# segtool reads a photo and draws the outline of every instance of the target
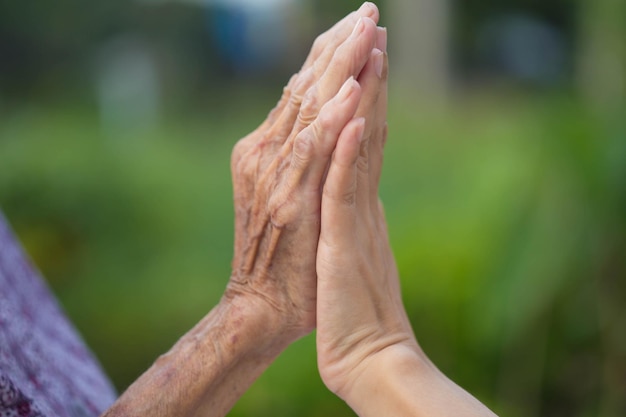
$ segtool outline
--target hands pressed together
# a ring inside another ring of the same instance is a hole
[[[388,240],[383,208],[377,195],[387,131],[387,29],[377,27],[379,11],[372,3],[366,3],[316,39],[302,69],[290,79],[277,106],[257,129],[239,141],[233,150],[231,164],[234,187],[235,221],[235,244],[231,278],[221,302],[127,390],[104,415],[197,416],[224,416],[243,392],[289,344],[316,329],[319,372],[326,386],[362,416],[488,416],[494,414],[447,378],[427,358],[418,345],[402,303],[397,269]]]

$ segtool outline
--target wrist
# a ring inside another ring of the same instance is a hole
[[[398,391],[398,386],[406,387],[417,380],[424,381],[434,377],[438,371],[423,353],[417,344],[396,344],[386,348],[368,358],[356,369],[352,376],[351,383],[341,392],[336,393],[360,416],[379,415],[411,415],[390,410],[384,407],[401,405],[400,401],[390,401],[390,404],[386,404],[386,400],[391,400]],[[382,412],[377,414],[374,410],[379,410]]]
[[[379,416],[402,417],[452,415],[460,417],[495,417],[495,414],[476,399],[445,376],[426,356],[417,345],[398,344],[385,349],[371,359],[358,378],[342,398],[361,417]]]
[[[259,297],[250,294],[227,291],[218,304],[214,309],[223,318],[224,338],[225,342],[233,351],[235,360],[241,360],[247,358],[256,358],[271,361],[281,353],[292,341],[283,330],[282,318],[275,309]]]
[[[315,296],[302,297],[297,291],[291,291],[290,283],[302,281],[302,277],[291,275],[283,275],[278,278],[269,273],[269,271],[259,275],[243,277],[232,275],[220,304],[237,306],[246,315],[246,322],[254,326],[252,330],[257,336],[257,345],[263,345],[267,349],[279,352],[298,339],[310,333],[315,327]],[[282,285],[275,285],[281,281]]]
[[[364,398],[376,402],[376,395],[385,395],[385,391],[392,386],[394,380],[401,379],[408,373],[413,377],[417,375],[421,378],[437,370],[417,344],[399,343],[388,347],[372,355],[363,361],[351,374],[349,383],[345,384],[344,389],[336,394],[351,406],[361,402]]]
[[[286,346],[272,329],[272,317],[265,308],[258,308],[258,303],[243,297],[223,297],[219,303],[166,353],[160,356],[155,362],[118,400],[107,412],[106,416],[127,416],[132,409],[132,415],[169,416],[193,416],[197,415],[212,416],[224,416],[242,394]]]

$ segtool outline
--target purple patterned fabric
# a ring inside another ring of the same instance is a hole
[[[75,329],[68,321],[51,292],[27,258],[16,241],[4,218],[0,212],[0,417],[29,416],[89,417],[98,415],[113,403],[116,397],[115,392],[96,360],[87,348]]]

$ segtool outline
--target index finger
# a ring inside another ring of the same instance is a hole
[[[302,67],[301,71],[306,70],[315,64],[324,70],[330,60],[335,49],[345,41],[351,33],[358,20],[362,17],[368,17],[377,24],[380,16],[377,6],[371,2],[364,2],[358,10],[352,12],[316,38],[309,54]]]

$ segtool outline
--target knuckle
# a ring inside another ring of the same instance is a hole
[[[233,175],[234,175],[243,180],[254,179],[258,173],[259,157],[258,146],[253,145],[245,148],[237,159],[233,159],[231,163]]]
[[[383,127],[376,126],[372,130],[371,137],[368,141],[372,150],[382,154],[383,147],[385,140],[385,132]]]
[[[287,85],[283,89],[282,95],[277,103],[273,109],[269,112],[268,117],[268,121],[272,122],[276,119],[279,113],[284,107],[285,103],[288,103],[291,99],[293,86],[296,81],[298,74],[294,74],[290,79]]]
[[[305,129],[298,134],[294,140],[293,149],[293,153],[296,158],[296,161],[307,161],[311,159],[314,152],[314,146],[310,129]]]
[[[267,203],[267,209],[270,214],[271,215],[277,212],[282,204],[279,201],[279,194],[276,194],[276,193],[271,195]]]
[[[301,106],[303,99],[302,94],[296,91],[293,91],[290,96],[289,102],[291,106],[297,109]]]
[[[367,157],[362,157],[364,156],[360,155],[357,160],[357,172],[362,173],[364,174],[369,173],[369,162]]]
[[[304,96],[308,89],[314,78],[313,70],[310,68],[297,75],[299,76],[294,80],[293,85],[291,89],[290,102],[293,107],[299,109],[304,99]]]
[[[231,167],[235,167],[244,155],[246,146],[244,142],[244,140],[239,140],[235,145],[231,153]]]
[[[297,72],[291,76],[287,84],[284,88],[283,91],[283,95],[291,94],[291,92],[296,84],[301,74]]]
[[[342,205],[350,207],[356,205],[356,194],[354,189],[346,190],[336,190],[328,186],[324,188],[323,193],[323,197]]]
[[[352,45],[342,44],[334,53],[332,59],[332,66],[339,68],[352,68],[354,59],[353,56],[354,52],[348,47]]]
[[[333,131],[336,123],[336,117],[334,113],[326,106],[325,106],[319,114],[316,120],[317,120],[316,125],[319,127],[317,133],[321,135],[329,131]]]
[[[345,193],[341,193],[340,200],[344,205],[348,206],[352,206],[354,205],[356,201],[356,197],[354,192],[343,192]]]
[[[296,85],[298,78],[299,74],[297,73],[292,75],[292,76],[285,87],[283,89],[282,95],[279,101],[279,103],[284,102],[290,99],[295,85]]]
[[[240,177],[245,180],[246,179],[253,179],[256,175],[256,173],[255,164],[250,164],[248,160],[242,159],[239,163],[237,167],[237,171],[238,171]]]
[[[319,106],[317,94],[317,90],[316,86],[312,86],[307,92],[302,102],[298,116],[299,121],[304,125],[307,126],[314,122],[318,114]]]
[[[323,51],[326,45],[327,41],[327,34],[325,33],[321,33],[323,34],[318,35],[314,41],[311,49],[314,55],[317,56]]]
[[[272,195],[268,202],[268,211],[271,223],[276,227],[281,228],[294,222],[298,215],[298,209],[287,192],[280,192]]]

